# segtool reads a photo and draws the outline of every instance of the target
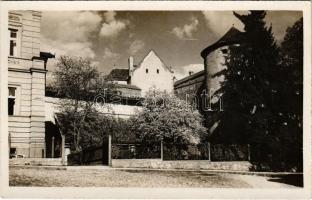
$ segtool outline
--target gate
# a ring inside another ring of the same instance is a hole
[[[74,153],[69,154],[68,157],[68,165],[109,165],[109,158],[108,153],[109,150],[108,139],[105,139],[103,142],[102,146],[93,147],[87,148],[82,151]]]

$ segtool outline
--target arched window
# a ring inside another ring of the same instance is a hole
[[[146,73],[148,73],[148,69],[146,69]]]

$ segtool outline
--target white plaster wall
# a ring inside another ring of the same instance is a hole
[[[224,65],[225,61],[225,58],[226,54],[224,54],[221,50],[225,49],[229,49],[226,47],[222,47],[218,49],[217,49],[209,54],[206,59],[206,63],[208,71],[208,87],[211,93],[213,94],[216,90],[220,89],[221,85],[220,85],[224,80],[224,76],[213,77],[216,73],[226,68]]]
[[[151,88],[155,87],[157,89],[169,92],[173,92],[173,75],[170,71],[153,51],[151,51],[143,60],[139,67],[133,72],[133,76],[131,78],[131,84],[136,86],[140,88],[142,91],[142,96],[144,96],[147,91]],[[157,69],[159,69],[159,74],[157,73]],[[148,69],[148,73],[146,73],[146,69]]]
[[[135,106],[116,104],[110,104],[108,103],[103,105],[97,104],[97,108],[101,113],[106,114],[111,114],[116,117],[124,118],[128,118],[132,116],[133,115],[135,115],[136,111],[142,109],[140,106]],[[45,121],[50,121],[54,123],[55,123],[54,118],[54,114],[58,112],[59,112],[59,104],[60,98],[46,97],[45,100]]]
[[[15,57],[9,57],[8,62],[9,71],[8,74],[8,81],[9,85],[18,87],[16,98],[16,103],[18,112],[13,116],[9,116],[9,130],[11,138],[11,147],[16,149],[17,154],[23,155],[27,157],[42,157],[42,150],[44,150],[45,129],[44,118],[44,96],[45,82],[44,71],[39,71],[45,68],[43,61],[37,60],[32,60],[33,55],[39,57],[40,47],[40,27],[41,13],[36,11],[9,11],[9,28],[18,29],[17,54]],[[36,70],[31,71],[31,67]]]

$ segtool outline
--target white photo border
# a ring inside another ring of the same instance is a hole
[[[163,198],[167,199],[180,198],[196,199],[219,198],[255,198],[286,199],[293,198],[297,199],[306,198],[310,198],[312,189],[311,186],[311,93],[311,2],[307,1],[199,1],[94,1],[54,1],[34,1],[8,2],[0,2],[0,37],[1,41],[0,46],[0,109],[0,179],[0,193],[2,197],[11,198],[118,198]],[[8,174],[8,122],[7,109],[8,61],[7,57],[8,47],[6,31],[8,28],[8,10],[72,11],[75,10],[131,10],[135,11],[144,10],[157,11],[155,10],[194,11],[211,10],[215,11],[228,10],[291,10],[303,12],[304,32],[304,102],[303,117],[304,121],[303,125],[304,131],[303,141],[304,159],[304,187],[297,189],[241,189],[207,188],[136,188],[86,187],[82,188],[72,187],[9,187]]]

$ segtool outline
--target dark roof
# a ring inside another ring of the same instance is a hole
[[[175,87],[180,84],[184,83],[188,81],[196,78],[200,76],[203,76],[205,72],[205,70],[201,70],[203,71],[198,72],[186,77],[176,81],[175,83],[174,81],[174,85]]]
[[[33,55],[32,60],[43,60],[45,63],[49,60],[47,59],[54,58],[55,58],[55,55],[48,52],[40,52],[40,56],[38,57],[39,56],[34,56]]]
[[[50,53],[51,52],[40,52],[40,57],[47,58],[55,58],[55,55]]]
[[[127,69],[114,69],[110,72],[109,76],[112,80],[119,81],[127,81],[129,77],[129,70]]]
[[[115,84],[113,85],[117,88],[124,88],[136,90],[141,90],[141,89],[134,85],[130,85],[126,84],[128,85],[124,84]]]
[[[232,44],[236,44],[241,42],[243,38],[243,32],[240,31],[233,26],[226,32],[224,36],[219,39],[218,41],[204,49],[201,53],[201,56],[204,58],[212,51],[220,47]]]

